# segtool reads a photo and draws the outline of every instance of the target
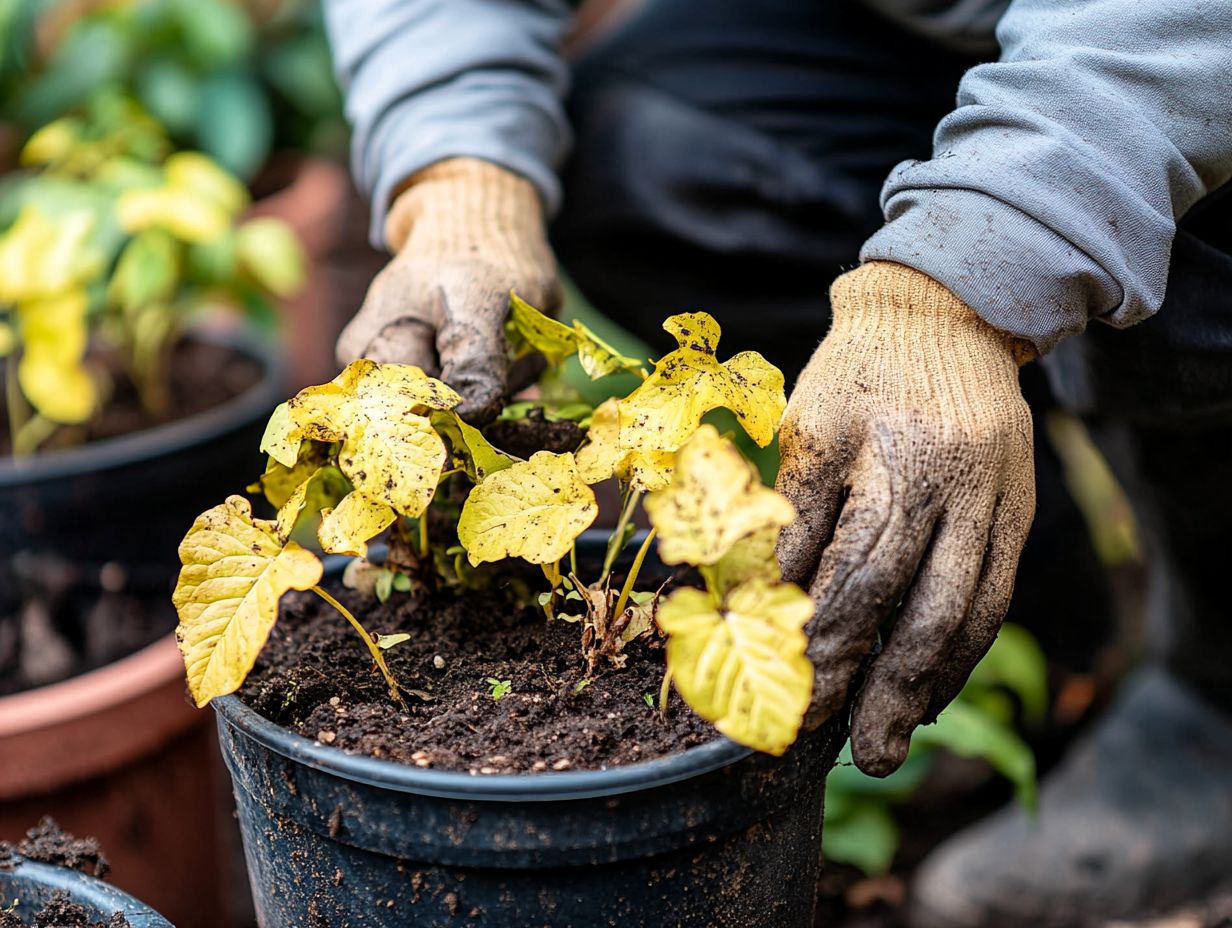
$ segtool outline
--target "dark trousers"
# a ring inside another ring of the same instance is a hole
[[[891,167],[905,158],[928,158],[934,124],[951,109],[962,71],[976,63],[892,26],[853,0],[650,0],[642,11],[578,61],[570,107],[578,141],[565,173],[566,205],[552,232],[557,251],[575,282],[600,309],[655,345],[665,345],[659,323],[670,313],[703,308],[719,319],[731,350],[756,349],[785,370],[790,384],[828,328],[827,286],[836,275],[856,264],[859,247],[881,222],[877,193]],[[1045,360],[1049,384],[1036,364],[1023,369],[1023,389],[1038,414],[1054,402],[1083,415],[1131,496],[1151,555],[1157,655],[1206,694],[1232,708],[1232,614],[1221,582],[1232,547],[1232,322],[1232,196],[1211,195],[1186,216],[1174,244],[1167,300],[1158,316],[1121,332],[1097,323]],[[1080,654],[1111,626],[1110,597],[1081,519],[1061,480],[1059,463],[1047,443],[1037,439],[1039,511],[1023,557],[1011,617],[1035,629],[1050,652]]]

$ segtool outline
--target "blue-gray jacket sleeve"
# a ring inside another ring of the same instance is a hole
[[[1232,3],[1225,0],[1014,0],[997,27],[1001,60],[971,69],[960,83],[957,109],[938,125],[931,161],[901,163],[888,178],[881,196],[887,224],[864,245],[862,260],[885,259],[907,264],[941,281],[994,326],[1029,339],[1043,352],[1097,318],[1117,326],[1128,326],[1157,312],[1163,300],[1176,219],[1232,175]]]
[[[393,190],[412,173],[447,157],[468,156],[489,160],[527,178],[537,187],[549,212],[557,208],[560,192],[555,170],[569,146],[570,132],[562,108],[568,73],[559,49],[571,15],[565,0],[325,0],[325,15],[338,78],[345,95],[347,115],[353,129],[352,168],[359,188],[371,197],[373,212],[371,235],[374,244],[383,243],[383,222]]]

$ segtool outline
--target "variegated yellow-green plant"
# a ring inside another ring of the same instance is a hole
[[[361,635],[395,700],[405,697],[381,652],[407,635],[376,637],[320,586],[321,563],[301,545],[313,526],[320,551],[364,557],[369,543],[391,526],[412,538],[421,570],[432,564],[428,509],[447,507],[439,488],[450,476],[470,484],[464,502],[452,512],[457,541],[454,581],[468,570],[514,557],[541,567],[547,587],[538,598],[548,618],[579,622],[587,678],[627,662],[626,644],[644,635],[666,636],[667,669],[659,707],[665,707],[671,682],[691,708],[732,739],[766,752],[782,753],[795,739],[811,694],[812,672],[806,655],[804,626],[814,611],[808,595],[780,579],[773,551],[779,530],[795,516],[790,502],[766,486],[734,442],[702,419],[715,408],[731,410],[755,444],[769,445],[785,404],[782,374],[755,352],[718,360],[719,326],[705,312],[673,316],[663,325],[679,345],[647,370],[640,360],[624,356],[580,323],[568,326],[544,316],[514,295],[508,329],[512,354],[538,350],[555,366],[574,355],[590,378],[628,371],[639,377],[637,388],[582,417],[588,432],[576,451],[539,451],[522,460],[506,453],[452,411],[460,399],[448,386],[409,366],[356,360],[330,383],[305,389],[274,412],[261,445],[270,462],[254,487],[279,511],[273,520],[255,519],[246,500],[236,496],[198,518],[179,549],[183,567],[174,596],[190,689],[199,706],[242,685],[276,619],[278,598],[289,589],[314,590],[342,612]],[[601,569],[589,582],[579,574],[575,542],[599,515],[594,485],[614,479],[620,489],[621,505]],[[642,566],[657,537],[661,561],[697,567],[705,588],[680,588],[666,595],[636,588]],[[652,524],[619,585],[612,567],[631,541],[634,514],[641,503]],[[395,575],[388,567],[360,567],[349,574],[386,578],[376,595],[392,595]]]
[[[0,361],[5,369],[4,393],[13,455],[32,454],[57,431],[66,431],[61,446],[108,402],[115,366],[93,362],[95,355],[116,354],[150,412],[161,413],[168,396],[166,363],[170,348],[195,316],[218,307],[232,307],[262,322],[273,318],[271,301],[291,295],[302,283],[305,262],[293,231],[275,218],[242,219],[250,197],[243,185],[204,155],[189,151],[173,152],[160,127],[129,100],[103,97],[88,114],[60,119],[33,133],[20,153],[23,170],[7,176],[0,188]]]

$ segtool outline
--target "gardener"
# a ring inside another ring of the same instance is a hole
[[[1037,822],[1011,809],[942,848],[918,881],[916,912],[923,925],[1064,925],[1195,900],[1232,868],[1232,628],[1225,581],[1232,496],[1232,198],[1221,197],[1232,170],[1232,5],[1222,0],[704,0],[650,0],[575,61],[570,94],[561,46],[571,15],[563,0],[331,0],[331,33],[355,131],[355,173],[375,204],[374,236],[396,253],[338,343],[341,361],[364,356],[436,369],[466,397],[463,412],[478,422],[496,414],[510,388],[502,329],[510,289],[550,311],[561,296],[544,222],[552,216],[554,248],[586,295],[642,335],[667,313],[699,307],[716,314],[735,345],[756,348],[797,377],[783,426],[781,487],[800,511],[780,550],[785,575],[810,589],[819,604],[810,653],[817,667],[814,722],[839,710],[889,611],[901,601],[896,626],[866,672],[851,721],[854,758],[864,771],[884,776],[903,762],[913,727],[936,718],[991,643],[1004,615],[1035,504],[1031,414],[1020,390],[1018,366],[1042,357],[1057,397],[1088,420],[1136,502],[1157,571],[1152,602],[1164,637],[1114,709],[1045,783]],[[828,331],[824,285],[857,258],[862,264],[833,283]]]

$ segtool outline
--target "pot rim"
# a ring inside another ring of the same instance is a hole
[[[253,385],[236,396],[214,407],[172,422],[74,448],[21,459],[0,458],[0,489],[36,483],[43,483],[116,468],[137,460],[157,459],[211,441],[232,429],[237,418],[255,417],[264,409],[273,410],[284,375],[284,363],[277,346],[245,327],[227,331],[193,330],[186,336],[230,348],[256,361],[262,368],[262,375]]]
[[[7,879],[10,874],[14,883],[40,886],[55,891],[63,891],[74,901],[93,908],[102,913],[121,912],[134,928],[171,928],[171,923],[139,900],[102,880],[81,872],[28,859],[14,853],[8,862],[13,865],[0,874],[0,879]],[[19,892],[15,885],[11,891]]]
[[[233,694],[215,699],[211,704],[222,721],[277,754],[316,771],[392,791],[445,799],[492,802],[548,802],[600,798],[658,788],[712,772],[750,757],[755,752],[720,735],[711,742],[651,760],[597,770],[481,775],[456,771],[424,769],[388,760],[348,753],[297,734],[266,719]]]

